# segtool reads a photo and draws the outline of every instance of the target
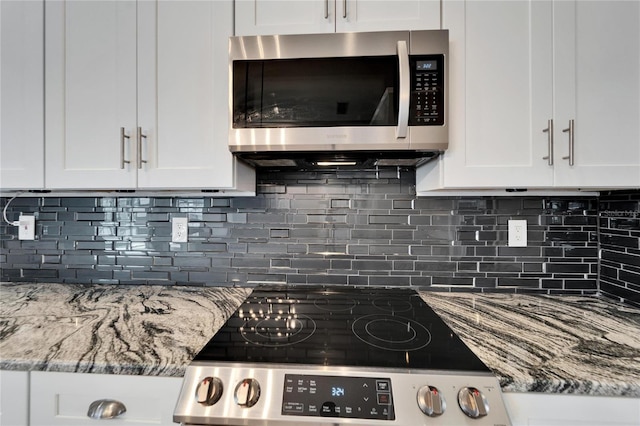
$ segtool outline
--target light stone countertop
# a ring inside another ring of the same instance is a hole
[[[87,285],[32,283],[25,284],[3,283],[0,287],[0,369],[171,376],[181,377],[191,360],[251,292],[249,288]],[[485,363],[497,376],[505,392],[548,392],[566,394],[640,397],[640,310],[595,297],[421,292],[423,298]]]
[[[0,284],[0,369],[171,376],[183,376],[190,361],[250,293],[250,289],[237,288],[89,285],[63,284],[4,284]]]
[[[497,376],[504,392],[541,392],[583,395],[640,397],[640,309],[616,303],[604,298],[580,296],[544,296],[536,295],[421,292],[422,297]]]

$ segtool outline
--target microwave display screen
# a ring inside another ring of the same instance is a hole
[[[419,71],[433,71],[437,70],[437,61],[435,60],[420,60],[416,61],[416,70]]]

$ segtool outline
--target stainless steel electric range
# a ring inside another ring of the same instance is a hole
[[[188,366],[173,421],[185,424],[232,425],[407,425],[510,425],[497,378],[413,290],[396,288],[365,288],[320,286],[262,286],[256,288]]]

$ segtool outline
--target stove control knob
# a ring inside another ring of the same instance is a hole
[[[417,398],[419,407],[423,413],[430,417],[436,417],[444,413],[446,406],[445,400],[437,388],[432,386],[424,386],[418,390]]]
[[[235,389],[234,397],[237,405],[248,408],[254,406],[258,401],[260,397],[260,387],[259,382],[255,379],[247,378],[239,382]]]
[[[461,409],[466,415],[472,418],[478,418],[486,416],[489,411],[488,403],[484,395],[477,388],[471,387],[465,387],[460,390],[458,394],[458,402]]]
[[[196,396],[197,402],[203,405],[207,406],[211,406],[218,402],[221,397],[223,390],[223,386],[222,381],[218,378],[211,377],[207,377],[198,384],[196,391]]]

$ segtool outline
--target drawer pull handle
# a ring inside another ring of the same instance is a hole
[[[126,412],[126,408],[124,404],[118,401],[114,400],[106,399],[101,399],[103,400],[98,400],[91,403],[87,412],[87,416],[93,419],[110,419],[115,418],[121,415]]]

